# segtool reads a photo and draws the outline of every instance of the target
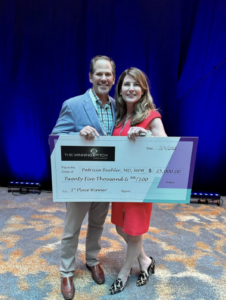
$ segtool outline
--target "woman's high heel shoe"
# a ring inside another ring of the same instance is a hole
[[[111,295],[115,295],[114,294],[122,292],[125,287],[126,283],[123,286],[123,283],[121,279],[119,278],[117,278],[113,283],[110,288],[109,290],[109,294]]]
[[[130,276],[132,272],[132,268],[131,267],[130,274],[129,273],[128,277],[124,285],[123,284],[122,280],[119,278],[116,279],[111,286],[109,290],[109,294],[112,295],[117,294],[115,293],[119,293],[123,291],[128,280],[128,279]]]
[[[146,284],[148,282],[149,278],[149,273],[150,273],[154,274],[155,272],[155,260],[151,257],[149,258],[152,260],[150,265],[149,266],[147,270],[147,273],[146,271],[142,271],[142,269],[138,277],[137,282],[137,286],[142,286]]]

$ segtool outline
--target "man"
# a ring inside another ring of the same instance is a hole
[[[79,134],[89,141],[100,135],[111,135],[114,127],[115,117],[115,101],[109,96],[109,92],[115,82],[115,64],[108,56],[96,56],[91,60],[90,67],[89,79],[92,84],[92,88],[88,90],[85,94],[70,99],[64,102],[58,119],[56,125],[53,130],[52,134],[56,135],[61,134]],[[103,225],[108,212],[109,203],[88,202],[70,202],[66,204],[66,215],[63,233],[61,243],[61,260],[60,264],[61,278],[61,291],[65,299],[73,299],[75,291],[73,280],[73,275],[75,268],[75,256],[77,251],[79,235],[82,223],[87,213],[89,214],[88,225],[86,240],[86,266],[91,273],[94,281],[98,284],[103,284],[105,281],[104,273],[100,265],[97,256],[101,248],[100,240],[103,229]]]

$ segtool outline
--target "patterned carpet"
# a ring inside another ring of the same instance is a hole
[[[100,254],[100,260],[106,275],[106,282],[102,285],[95,284],[85,266],[85,241],[87,218],[84,222],[80,237],[79,250],[77,258],[77,268],[74,279],[76,294],[74,299],[85,300],[123,299],[194,300],[226,300],[226,206],[198,204],[181,205],[167,204],[155,204],[153,210],[150,230],[145,236],[144,245],[146,253],[154,257],[156,261],[156,273],[150,277],[149,283],[142,287],[136,287],[136,279],[139,272],[138,264],[134,265],[133,272],[123,292],[113,296],[108,295],[108,289],[115,278],[125,257],[125,244],[119,237],[110,221],[110,210],[107,218],[102,239],[102,250]],[[66,206],[62,203],[52,203],[52,193],[30,194],[15,196],[7,192],[7,188],[0,188],[0,299],[25,300],[63,299],[60,292],[60,276],[58,268],[60,251],[60,241]]]

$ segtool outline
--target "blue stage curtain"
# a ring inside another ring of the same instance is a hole
[[[90,86],[88,75],[90,58],[99,54],[111,56],[116,62],[117,78],[124,69],[133,66],[142,69],[150,79],[151,90],[156,106],[160,109],[166,131],[169,136],[198,136],[199,139],[193,189],[218,192],[226,195],[225,173],[226,165],[225,151],[226,137],[224,119],[226,108],[226,66],[225,62],[226,52],[226,0],[220,0],[110,0],[106,1],[102,0],[1,0],[0,5],[0,157],[0,186],[6,186],[9,180],[29,180],[41,182],[43,187],[50,188],[51,182],[48,136],[57,121],[63,100],[84,93]],[[113,86],[111,95],[115,95]]]

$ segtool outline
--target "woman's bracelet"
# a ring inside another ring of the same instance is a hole
[[[148,129],[146,136],[148,137],[152,136],[152,132],[149,130]]]

